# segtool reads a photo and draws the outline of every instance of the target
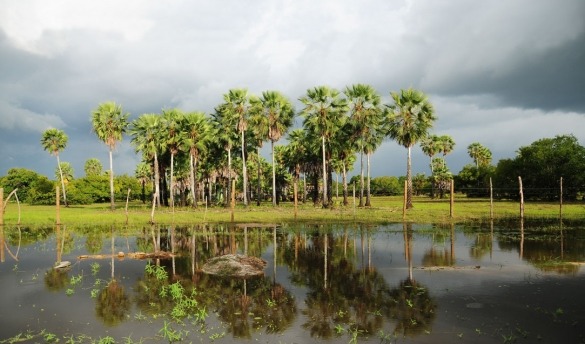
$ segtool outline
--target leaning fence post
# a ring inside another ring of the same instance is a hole
[[[56,223],[57,225],[61,224],[60,217],[60,195],[59,188],[60,187],[56,186]]]
[[[0,188],[0,225],[1,227],[4,223],[4,206],[3,201],[4,203],[3,195],[4,189],[2,188]]]
[[[493,190],[492,179],[490,176],[489,180],[490,194],[490,220],[493,220]]]

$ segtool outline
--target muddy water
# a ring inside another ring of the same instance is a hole
[[[11,227],[2,228],[0,234],[0,341],[30,335],[32,341],[59,340],[135,342],[167,342],[171,340],[187,342],[249,342],[282,343],[337,342],[406,343],[468,342],[481,343],[585,342],[585,274],[581,265],[585,263],[585,231],[583,226],[510,226],[438,226],[419,224],[398,224],[371,226],[357,225],[285,225],[261,227],[224,225],[179,227],[163,226],[128,228],[61,227],[36,229]],[[263,258],[267,263],[264,276],[245,280],[205,275],[199,271],[208,258],[229,253],[246,254]],[[54,270],[54,263],[69,261],[72,266]],[[131,256],[142,251],[146,256]]]

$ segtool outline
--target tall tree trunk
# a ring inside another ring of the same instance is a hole
[[[232,185],[231,178],[231,148],[230,148],[226,151],[228,151],[228,181],[224,198],[225,202],[225,207],[228,207],[230,203],[229,200],[231,193],[231,183]]]
[[[242,152],[242,164],[243,186],[243,202],[246,207],[248,204],[247,183],[247,169],[245,155],[245,132],[246,131],[242,130],[241,138]]]
[[[367,207],[371,207],[371,202],[370,183],[371,180],[370,175],[370,152],[366,153],[367,161],[367,173],[366,192],[366,201],[365,206]]]
[[[411,173],[411,146],[407,147],[407,172],[406,176],[407,180],[407,195],[406,208],[408,209],[413,208],[412,200],[413,196],[412,171]]]
[[[113,165],[112,148],[110,148],[109,152],[110,172],[110,190],[111,206],[111,210],[115,210],[114,189],[114,180]]]
[[[430,159],[431,178],[431,193],[430,195],[431,199],[434,199],[434,188],[435,184],[434,179],[433,159],[433,156],[431,156]]]
[[[63,175],[60,163],[60,159],[58,154],[56,154],[57,162],[58,162],[58,166],[61,182],[63,192],[63,196],[65,207],[69,206],[68,205],[66,197],[66,193]]]
[[[156,198],[155,196],[156,201],[156,205],[160,208],[161,204],[160,203],[160,173],[158,159],[156,152],[154,154],[154,163],[155,183],[155,192]]]
[[[260,146],[258,146],[257,149],[257,170],[258,175],[257,190],[257,196],[256,194],[257,200],[257,206],[260,206],[261,202],[261,170],[260,151]]]
[[[194,165],[194,163],[193,154],[190,154],[190,160],[189,164],[190,170],[190,185],[191,183],[190,191],[193,204],[193,208],[197,208],[196,193],[195,188]]]
[[[328,201],[327,182],[327,176],[326,161],[325,140],[325,136],[322,136],[322,154],[323,182],[323,207],[328,207]]]
[[[304,172],[303,175],[303,193],[302,200],[303,204],[306,202],[306,198],[307,194],[306,189],[307,191],[306,184],[306,172]]]
[[[364,195],[364,178],[363,153],[363,146],[360,152],[360,183],[359,202],[359,207],[363,207],[364,205],[363,199]]]
[[[171,152],[171,158],[170,177],[170,185],[169,189],[170,201],[170,205],[172,209],[173,213],[174,211],[174,164],[174,153]]]
[[[276,206],[277,204],[276,193],[276,183],[275,166],[274,147],[274,141],[271,140],[271,145],[272,165],[272,180],[273,202],[273,206]]]
[[[347,173],[345,163],[342,163],[342,167],[343,169],[342,173],[343,193],[343,205],[346,206],[349,204],[348,199],[348,192],[347,177]]]

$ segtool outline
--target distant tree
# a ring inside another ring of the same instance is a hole
[[[55,196],[54,197],[53,183],[49,181],[47,177],[39,174],[37,172],[23,168],[12,168],[8,170],[6,175],[1,179],[0,187],[5,188],[5,195],[10,193],[17,188],[16,194],[21,202],[32,203],[34,202],[33,194],[37,195],[41,194],[43,199],[52,197],[53,201]]]
[[[146,201],[145,193],[145,189],[146,183],[150,181],[152,178],[152,171],[150,166],[145,162],[140,162],[137,166],[135,170],[135,176],[141,185],[141,199],[144,204]]]
[[[521,176],[524,188],[524,194],[526,198],[551,200],[558,199],[559,193],[559,181],[562,176],[564,186],[563,191],[565,200],[575,200],[579,194],[585,191],[585,147],[581,146],[574,135],[560,135],[553,138],[545,138],[535,141],[531,145],[519,148],[517,155],[514,159],[503,159],[498,162],[495,175],[495,184],[509,191],[503,197],[518,197],[518,176]]]
[[[371,194],[378,196],[383,196],[400,195],[402,192],[402,187],[399,182],[399,178],[392,176],[382,176],[376,177],[371,179]]]
[[[110,190],[111,210],[115,209],[114,181],[113,162],[113,151],[119,141],[121,141],[128,126],[128,120],[129,114],[123,114],[121,106],[111,101],[99,104],[97,108],[91,114],[92,129],[100,140],[106,144],[109,148],[109,152],[110,168],[109,172],[110,182]]]
[[[388,136],[407,149],[407,171],[406,175],[407,183],[407,208],[412,208],[413,183],[412,179],[411,158],[411,149],[415,144],[428,135],[428,131],[431,129],[436,118],[433,107],[423,92],[410,88],[399,92],[392,92],[391,96],[394,103],[389,105],[386,114],[386,123]]]
[[[103,169],[102,164],[97,158],[89,158],[85,163],[84,168],[85,176],[93,176],[100,175],[103,173]]]
[[[486,147],[477,142],[474,142],[468,146],[468,153],[473,160],[477,168],[481,166],[487,166],[491,164],[492,154],[490,150]]]
[[[159,137],[159,132],[161,124],[160,116],[155,114],[143,114],[133,121],[130,129],[130,133],[132,136],[131,142],[134,146],[137,152],[141,152],[144,158],[148,161],[152,161],[153,165],[152,171],[154,171],[154,184],[155,188],[153,196],[153,204],[160,206],[160,174],[158,158],[161,148],[161,140]]]
[[[62,178],[65,184],[66,185],[71,182],[74,178],[74,170],[72,166],[69,162],[60,162],[59,167],[55,169],[55,175],[56,179]]]
[[[65,184],[63,177],[63,174],[61,170],[61,165],[59,157],[59,153],[64,150],[68,142],[68,138],[64,131],[52,128],[45,131],[42,136],[41,141],[42,147],[52,155],[56,156],[59,173],[60,178],[56,178],[61,180],[63,198],[65,206],[67,206],[67,202]]]
[[[159,131],[162,137],[162,144],[170,154],[170,206],[174,209],[175,188],[174,177],[174,167],[175,165],[174,158],[185,145],[186,137],[184,129],[186,129],[181,126],[184,121],[184,113],[178,109],[166,109],[168,110],[163,110],[161,124],[163,129]]]

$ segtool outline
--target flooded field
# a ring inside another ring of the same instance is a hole
[[[140,228],[87,226],[75,228],[64,226],[46,228],[0,227],[0,343],[23,341],[121,343],[173,342],[350,343],[535,343],[585,343],[585,272],[585,225],[557,224],[464,225],[436,226],[428,224],[350,225],[287,224],[275,226],[239,225],[145,226]],[[227,254],[239,254],[262,258],[266,263],[263,276],[243,279],[204,274],[201,269],[208,259]]]

